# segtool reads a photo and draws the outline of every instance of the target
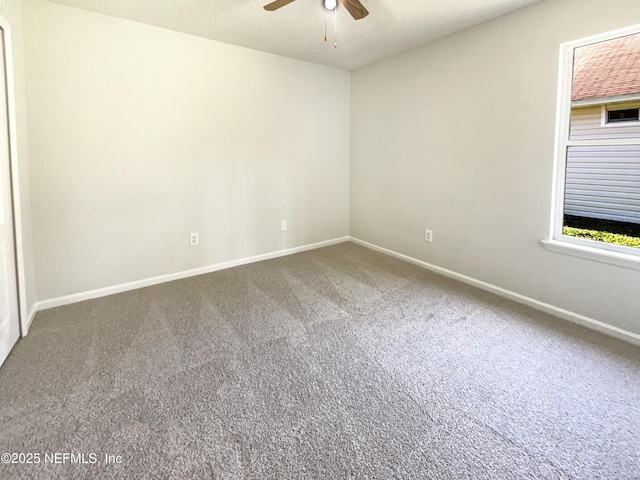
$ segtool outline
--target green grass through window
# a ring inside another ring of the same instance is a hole
[[[565,215],[564,220],[563,234],[565,235],[614,244],[633,247],[640,248],[640,224],[573,216]]]
[[[565,226],[563,229],[564,236],[565,235],[599,241],[613,244],[640,248],[640,237],[636,237],[632,236],[604,231],[577,228]]]

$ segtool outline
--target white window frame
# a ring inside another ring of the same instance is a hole
[[[640,25],[635,25],[630,27],[573,41],[560,44],[557,103],[555,148],[551,219],[548,239],[541,240],[544,248],[550,251],[633,269],[640,270],[640,248],[628,247],[563,235],[563,225],[566,172],[566,153],[568,147],[576,145],[640,145],[640,138],[633,138],[590,140],[570,140],[571,101],[573,77],[574,49],[580,47],[621,37],[640,33]]]

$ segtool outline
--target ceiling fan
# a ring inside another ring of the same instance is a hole
[[[369,13],[359,0],[340,0],[340,2],[347,10],[356,21],[367,16]],[[274,11],[296,0],[277,0],[263,7],[268,11]],[[334,10],[337,5],[336,0],[323,0],[324,6],[329,10]]]

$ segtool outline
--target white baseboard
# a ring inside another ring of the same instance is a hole
[[[580,314],[563,309],[505,289],[492,284],[422,261],[353,237],[349,239],[355,243],[368,248],[408,262],[442,275],[451,278],[531,307],[538,310],[617,338],[621,339],[636,345],[640,345],[640,335],[585,316]]]
[[[38,311],[39,303],[34,303],[31,308],[27,316],[21,324],[21,337],[25,337],[27,335],[30,328],[33,322]]]
[[[347,236],[330,240],[216,264],[166,275],[159,276],[46,300],[36,303],[29,314],[27,332],[23,332],[23,336],[27,334],[28,330],[38,311],[110,295],[167,282],[186,278],[279,257],[350,241],[365,247],[411,263],[426,269],[531,307],[535,309],[626,341],[636,345],[640,345],[640,335],[576,313],[534,299],[477,279],[419,260],[356,238]]]
[[[170,274],[158,276],[126,283],[46,300],[38,302],[35,306],[33,316],[38,311],[111,295],[167,282],[204,274],[252,263],[289,255],[349,241],[349,236],[282,250],[220,263]]]

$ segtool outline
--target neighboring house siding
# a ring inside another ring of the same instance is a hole
[[[636,223],[640,223],[640,145],[627,145],[623,146],[573,146],[568,148],[567,163],[565,201],[565,213],[571,215]]]
[[[589,140],[619,138],[631,138],[640,136],[640,122],[621,123],[602,125],[602,105],[596,105],[591,107],[573,108],[571,116],[570,140]],[[637,102],[631,106],[638,107]]]

